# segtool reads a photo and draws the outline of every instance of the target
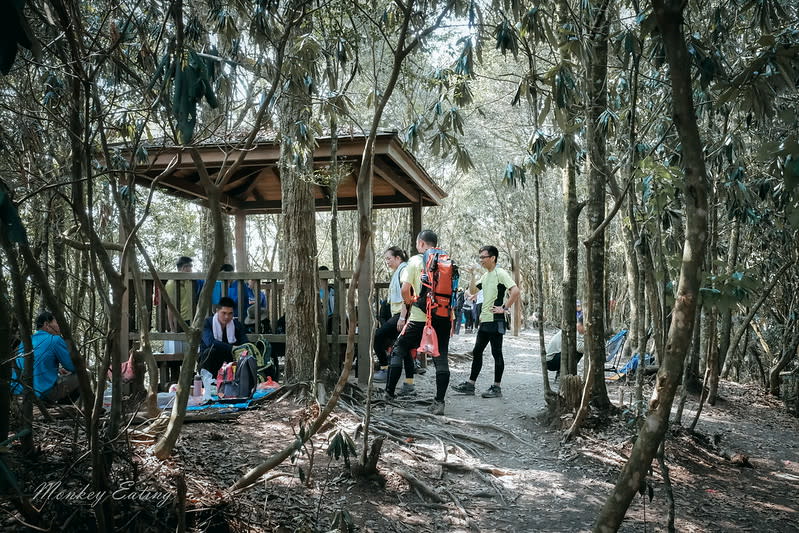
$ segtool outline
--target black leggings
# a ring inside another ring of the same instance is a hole
[[[470,377],[470,381],[476,381],[483,364],[483,351],[490,342],[492,355],[494,359],[494,382],[500,384],[504,370],[504,360],[502,350],[503,335],[497,332],[488,333],[478,328],[475,344],[473,350],[473,358]]]
[[[380,327],[375,331],[373,348],[378,360],[381,367],[389,366],[387,350],[394,342],[398,336],[397,326],[400,314],[396,313]]]
[[[397,384],[401,376],[403,365],[407,368],[408,363],[413,364],[410,351],[418,347],[422,338],[425,322],[417,322],[413,321],[408,324],[403,333],[396,340],[392,354],[386,385],[386,391],[393,395]],[[432,324],[437,336],[439,353],[439,357],[432,357],[433,362],[436,369],[436,401],[443,402],[450,378],[450,372],[448,364],[448,348],[452,323],[449,318],[433,317]]]

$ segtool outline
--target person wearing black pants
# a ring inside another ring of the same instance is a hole
[[[412,296],[421,294],[421,277],[423,270],[423,255],[426,250],[437,247],[438,236],[430,230],[423,230],[417,237],[416,247],[420,254],[411,258],[401,277],[402,284],[401,291],[405,305],[411,305],[408,324],[404,328],[395,342],[389,366],[385,394],[388,399],[394,399],[396,386],[401,376],[403,365],[412,364],[411,350],[419,347],[427,320],[427,313],[422,310],[423,300],[411,306],[414,300]],[[439,356],[432,358],[436,369],[436,393],[434,399],[428,411],[439,416],[444,413],[446,391],[449,384],[450,374],[448,363],[448,353],[449,339],[453,330],[452,316],[451,311],[448,317],[431,316],[431,323],[436,333]]]
[[[473,358],[469,380],[453,386],[453,390],[463,394],[474,395],[476,381],[482,368],[484,350],[490,343],[494,364],[494,383],[481,396],[485,398],[502,397],[501,381],[504,370],[504,360],[502,350],[503,336],[506,330],[505,313],[519,298],[521,292],[507,271],[497,267],[498,249],[493,246],[483,246],[479,252],[479,260],[486,271],[477,286],[483,291],[485,305],[481,309],[480,322],[472,354]],[[508,301],[504,302],[507,291]]]

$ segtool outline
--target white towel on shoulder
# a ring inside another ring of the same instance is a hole
[[[220,322],[216,313],[213,315],[212,322],[213,334],[215,339],[220,342],[223,342],[222,326]],[[226,326],[226,336],[228,344],[235,344],[237,341],[235,334],[235,327],[232,319]]]

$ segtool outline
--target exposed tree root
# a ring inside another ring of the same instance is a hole
[[[468,465],[460,463],[442,462],[437,463],[441,466],[448,469],[475,473],[478,472],[484,472],[489,473],[495,476],[504,476],[511,475],[511,473],[489,465]]]
[[[428,413],[412,411],[396,412],[395,414],[402,416],[413,416],[419,418],[427,418],[447,424],[459,425],[469,427],[493,431],[506,435],[520,443],[530,446],[531,444],[519,437],[511,431],[494,424],[474,422],[449,417],[445,417]]]
[[[424,495],[429,499],[437,503],[443,503],[445,500],[431,487],[411,474],[411,473],[403,469],[397,469],[396,472],[407,481],[413,489]]]
[[[465,509],[456,496],[449,490],[445,490],[445,491],[452,501],[456,506],[460,512],[464,519],[467,528],[471,529],[475,528]]]

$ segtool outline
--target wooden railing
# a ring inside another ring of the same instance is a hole
[[[277,327],[285,315],[286,297],[284,286],[285,273],[281,272],[221,272],[218,276],[221,295],[228,295],[230,288],[236,284],[238,297],[234,314],[246,328],[249,340],[264,339],[280,349],[285,345],[286,334]],[[166,363],[183,361],[187,338],[184,332],[170,330],[165,299],[155,288],[154,278],[148,273],[143,273],[142,278],[150,316],[149,335],[154,344],[154,354],[160,368],[160,382],[164,384],[177,380],[177,367]],[[177,283],[174,305],[181,299],[181,290],[192,290],[191,313],[182,317],[186,320],[192,320],[198,304],[199,283],[204,281],[206,274],[199,272],[188,273],[164,272],[157,275],[164,285],[170,280],[191,282],[191,287],[186,283]],[[342,287],[334,287],[334,315],[338,315],[339,331],[327,335],[327,343],[346,344],[346,290],[352,278],[352,271],[346,271],[341,273]],[[245,325],[249,303],[245,286],[251,282],[256,286],[255,294],[262,293],[266,299],[266,312],[262,313],[261,305],[254,306],[254,324]],[[139,340],[139,323],[136,306],[133,296],[136,292],[130,281],[129,332],[130,340]],[[378,314],[379,300],[387,295],[388,283],[375,284],[374,315]],[[333,285],[333,271],[319,271],[319,278]],[[360,331],[366,331],[370,326],[369,320],[358,324]],[[202,313],[209,317],[212,312],[212,305]],[[167,341],[180,341],[170,349]],[[268,318],[268,329],[263,326]],[[319,290],[318,284],[314,292]]]
[[[247,285],[252,281],[257,288],[252,292],[262,294],[266,301],[266,310],[265,317],[261,305],[254,306],[254,322],[251,326],[249,334],[265,338],[271,342],[285,342],[285,332],[278,333],[278,323],[285,315],[284,272],[220,272],[216,283],[220,285],[221,295],[227,296],[232,287],[236,287],[235,292],[238,296],[233,314],[244,324],[250,304],[247,298]],[[185,334],[178,331],[170,331],[167,310],[164,297],[155,288],[155,283],[151,274],[147,273],[142,275],[144,286],[144,293],[148,299],[147,305],[150,312],[150,337],[154,340],[185,340]],[[182,318],[190,321],[197,310],[199,289],[206,276],[199,272],[186,273],[174,272],[157,273],[159,278],[164,285],[170,280],[191,282],[191,312]],[[333,314],[339,317],[339,335],[345,335],[345,321],[340,318],[346,316],[344,295],[352,275],[350,271],[342,272],[343,288],[334,291],[334,305]],[[132,338],[137,338],[139,329],[135,303],[131,298],[130,313],[130,329]],[[328,271],[319,271],[319,278],[333,284],[333,273]],[[181,291],[189,288],[187,283],[177,283],[175,300],[180,301]],[[212,313],[212,305],[202,313],[209,317]],[[264,319],[268,320],[268,329],[264,327]],[[132,285],[129,294],[135,294]],[[256,301],[260,301],[261,297],[256,295]]]

